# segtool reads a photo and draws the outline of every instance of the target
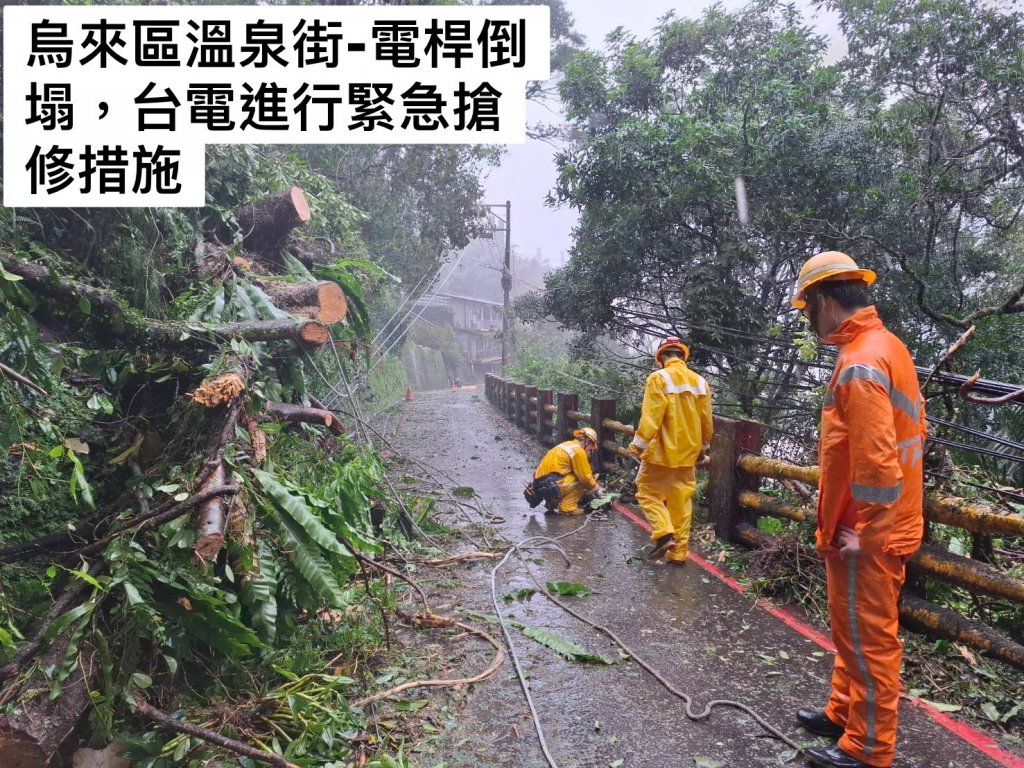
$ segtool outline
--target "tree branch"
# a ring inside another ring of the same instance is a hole
[[[281,768],[300,768],[275,754],[249,746],[241,742],[224,736],[212,730],[178,720],[149,704],[139,694],[132,694],[129,699],[139,714],[170,730],[190,736],[220,747],[230,752]]]

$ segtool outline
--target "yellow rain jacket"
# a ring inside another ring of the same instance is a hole
[[[839,355],[822,410],[819,456],[821,468],[817,534],[818,551],[835,552],[834,541],[839,524],[856,530],[864,552],[884,552],[901,556],[914,554],[920,546],[923,535],[923,482],[922,457],[926,426],[924,402],[920,394],[914,363],[905,345],[884,327],[874,307],[864,307],[837,328],[826,341],[839,347]]]
[[[708,445],[713,435],[713,424],[711,394],[708,384],[701,376],[689,369],[682,359],[670,358],[665,367],[651,374],[646,381],[641,418],[632,443],[642,450],[641,459],[646,463],[673,468],[695,466],[703,446]]]
[[[534,478],[538,478],[553,471],[563,476],[562,486],[567,481],[576,481],[580,483],[588,490],[594,490],[597,486],[597,482],[593,475],[586,451],[577,440],[570,440],[560,444],[549,450],[542,460],[535,472]]]

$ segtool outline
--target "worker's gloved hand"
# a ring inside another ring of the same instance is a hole
[[[639,460],[642,453],[642,449],[634,443],[630,443],[627,449],[631,456]]]
[[[705,468],[711,465],[711,458],[708,452],[703,452],[699,457],[696,463],[697,467]]]
[[[604,496],[608,493],[604,486],[599,484],[594,490],[593,493],[596,498],[599,498]]]

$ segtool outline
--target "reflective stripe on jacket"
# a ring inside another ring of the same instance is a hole
[[[919,549],[923,534],[923,443],[926,433],[924,402],[920,394],[914,363],[905,345],[884,327],[874,307],[861,308],[837,328],[825,341],[839,346],[839,354],[822,410],[819,458],[821,469],[818,510],[817,546],[820,551],[836,551],[833,544],[839,524],[857,531],[863,551],[908,555]]]
[[[572,475],[589,490],[596,488],[598,482],[594,479],[586,451],[578,441],[571,440],[562,443],[549,450],[540,463],[534,475],[535,479],[547,473],[555,472],[563,476]]]
[[[691,467],[695,465],[703,446],[709,444],[713,434],[713,424],[710,387],[702,377],[688,368],[685,362],[677,358],[670,358],[665,367],[648,376],[645,387],[641,417],[633,441],[642,451],[641,460],[656,465],[670,467]]]

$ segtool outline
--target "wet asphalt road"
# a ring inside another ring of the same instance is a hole
[[[532,551],[529,566],[540,581],[580,581],[595,591],[590,596],[562,599],[597,623],[607,626],[679,689],[693,696],[695,712],[714,699],[740,700],[803,746],[827,743],[796,727],[792,713],[799,707],[824,705],[832,656],[694,564],[681,568],[626,562],[648,541],[645,531],[615,512],[561,541],[570,563],[551,551]],[[617,663],[605,666],[567,661],[513,629],[513,641],[530,684],[550,751],[559,766],[613,768],[805,766],[786,744],[771,738],[745,713],[720,706],[700,723],[687,719],[684,704],[635,664],[621,658],[613,642],[536,594],[530,598],[501,603],[503,616],[553,632]],[[543,452],[518,432],[488,406],[481,389],[421,394],[403,407],[395,442],[402,452],[422,459],[474,489],[492,513],[504,518],[496,533],[513,543],[532,536],[559,536],[581,527],[581,519],[531,513],[520,492]],[[470,690],[453,726],[432,741],[428,754],[414,756],[412,766],[547,766],[510,659],[499,673]],[[896,768],[994,768],[1001,765],[903,701]],[[460,580],[433,598],[490,614],[490,563],[463,566],[453,575]],[[533,586],[523,563],[513,559],[498,573],[498,595]],[[466,666],[481,668],[488,657],[468,652]]]

